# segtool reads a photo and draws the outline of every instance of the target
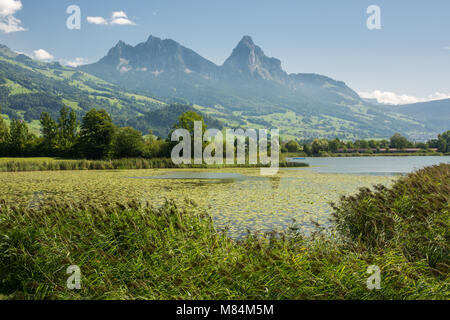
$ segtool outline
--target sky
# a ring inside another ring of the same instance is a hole
[[[105,55],[119,40],[135,45],[146,40],[150,35],[172,39],[189,48],[217,64],[221,65],[244,35],[250,35],[267,55],[280,59],[285,70],[290,73],[318,73],[343,81],[364,97],[377,99],[382,102],[398,104],[416,102],[450,97],[450,0],[421,1],[401,0],[306,0],[124,0],[0,0],[0,42],[14,50],[44,61],[56,61],[73,66],[95,62]],[[69,16],[66,9],[72,5],[79,6],[81,20],[80,29],[68,29],[66,23]],[[370,30],[367,26],[367,20],[372,14],[366,11],[371,4],[380,7],[380,28]]]

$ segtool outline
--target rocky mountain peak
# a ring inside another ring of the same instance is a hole
[[[244,36],[234,49],[230,57],[224,63],[223,68],[230,74],[234,73],[246,77],[254,77],[266,80],[273,80],[277,82],[284,83],[287,81],[287,75],[282,69],[280,60],[266,56],[262,49],[254,43],[252,38],[249,36]]]

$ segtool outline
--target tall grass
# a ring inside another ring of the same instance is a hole
[[[374,190],[363,188],[357,195],[343,197],[339,205],[334,205],[336,225],[341,234],[354,246],[362,245],[375,250],[381,250],[391,246],[396,246],[409,261],[425,260],[437,273],[448,274],[450,270],[449,252],[450,248],[450,165],[446,164],[441,165],[425,168],[398,180],[391,188],[387,188],[382,185],[376,186]]]
[[[169,158],[154,158],[150,159],[138,158],[132,158],[108,160],[54,160],[45,158],[43,159],[13,159],[0,161],[0,172],[42,171],[77,170],[111,170],[134,169],[178,168],[211,168],[240,167],[244,168],[255,167],[267,167],[267,165],[256,164],[212,165],[203,164],[199,165],[191,164],[193,165],[177,165]],[[299,163],[281,161],[279,167],[304,167],[309,165],[303,163]]]
[[[236,241],[215,230],[210,216],[192,206],[181,209],[169,200],[161,209],[135,202],[90,205],[88,201],[84,203],[43,202],[37,204],[19,203],[12,206],[0,200],[0,296],[11,299],[450,299],[449,277],[445,270],[445,258],[433,263],[421,248],[430,244],[436,245],[448,255],[448,194],[443,193],[449,186],[449,165],[442,165],[421,171],[406,178],[391,188],[371,192],[364,190],[352,198],[344,198],[336,208],[336,216],[339,234],[318,233],[306,238],[297,233],[295,226],[281,234],[272,233],[264,236],[249,235],[241,241]],[[82,273],[82,289],[73,291],[66,288],[66,267],[78,264]],[[381,290],[369,290],[366,286],[368,265],[379,265],[382,277]],[[395,213],[386,209],[397,210],[399,217],[384,221]],[[392,195],[390,204],[383,200],[388,194]],[[414,240],[419,249],[409,247]],[[400,234],[414,231],[414,235]]]

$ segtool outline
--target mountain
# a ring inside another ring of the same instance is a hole
[[[59,110],[65,105],[74,109],[80,118],[91,108],[104,109],[110,113],[115,123],[121,126],[132,126],[146,133],[151,129],[157,134],[166,137],[171,125],[176,122],[180,114],[194,108],[187,106],[172,106],[163,101],[144,95],[139,95],[132,91],[128,91],[106,81],[77,69],[62,66],[58,63],[45,63],[34,60],[25,55],[15,53],[6,46],[0,45],[0,111],[7,120],[14,119],[23,119],[29,123],[33,132],[39,134],[39,120],[41,112],[49,112],[54,118],[58,116]],[[219,126],[222,124],[204,114],[207,124]],[[125,50],[119,54],[124,54]]]
[[[256,46],[250,36],[244,36],[242,39],[233,51],[231,55],[224,63],[221,71],[232,78],[238,77],[248,79],[258,79],[276,82],[282,84],[287,84],[289,81],[288,76],[281,66],[281,61],[275,58],[271,58],[266,56],[260,47]]]
[[[223,64],[218,66],[193,51],[172,40],[150,36],[145,42],[132,47],[121,40],[97,63],[74,68],[65,67],[57,63],[45,63],[33,60],[25,55],[15,53],[8,48],[0,45],[0,111],[7,118],[19,118],[31,123],[34,132],[39,132],[38,121],[41,112],[46,111],[55,116],[63,105],[71,106],[81,117],[89,108],[101,108],[107,110],[117,125],[134,127],[145,133],[150,129],[161,136],[165,136],[182,112],[193,109],[202,114],[209,126],[221,128],[225,123],[227,127],[279,128],[283,137],[308,139],[317,137],[350,139],[363,138],[386,138],[396,132],[423,140],[442,132],[448,118],[442,114],[432,119],[417,106],[407,110],[373,104],[361,99],[358,94],[341,81],[317,74],[289,74],[283,70],[280,60],[266,56],[263,50],[248,36],[243,37]],[[448,112],[445,108],[435,112]],[[182,107],[179,103],[191,105]]]
[[[389,108],[392,111],[403,114],[409,117],[416,119],[422,123],[423,123],[427,131],[430,131],[440,133],[450,129],[450,99],[446,99],[442,100],[438,100],[397,106],[393,106]]]
[[[279,127],[285,136],[305,138],[326,137],[337,137],[345,139],[364,138],[386,138],[398,131],[406,135],[422,134],[427,131],[422,123],[406,115],[371,104],[360,98],[358,94],[344,83],[319,74],[289,74],[283,70],[281,60],[266,56],[263,50],[255,44],[250,36],[244,36],[223,64],[219,66],[173,40],[150,36],[146,42],[131,46],[120,40],[99,62],[79,67],[84,71],[133,91],[152,96],[165,97],[166,101],[193,103],[197,109],[233,127]]]

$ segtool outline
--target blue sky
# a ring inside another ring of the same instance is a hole
[[[306,1],[296,0],[226,0],[68,0],[0,0],[0,42],[19,52],[63,62],[95,62],[120,40],[134,45],[147,39],[150,34],[164,38],[171,38],[190,48],[217,64],[222,64],[243,35],[250,35],[266,54],[280,59],[285,70],[291,73],[319,73],[344,81],[352,88],[368,97],[376,97],[382,100],[404,103],[450,96],[450,0],[423,1],[389,0],[313,0]],[[69,5],[78,5],[81,9],[81,30],[70,30],[66,28],[66,10]],[[374,5],[381,7],[381,30],[369,30],[366,25],[368,5]],[[104,24],[88,23],[88,16],[90,21]]]

